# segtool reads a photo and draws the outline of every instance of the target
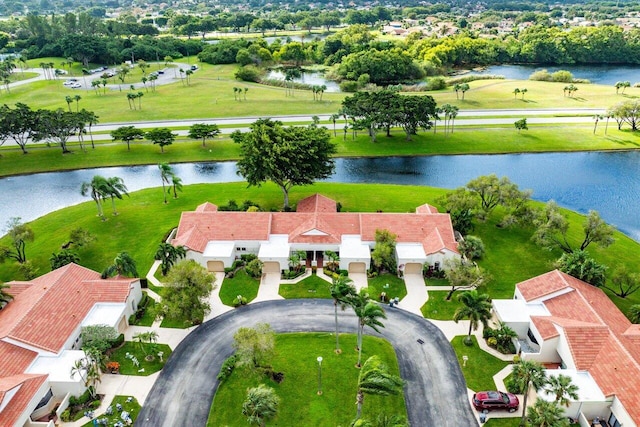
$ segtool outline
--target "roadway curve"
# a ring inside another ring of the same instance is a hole
[[[334,330],[333,305],[332,300],[285,300],[256,303],[229,312],[204,323],[185,338],[172,354],[149,394],[135,424],[140,427],[153,427],[206,426],[210,407],[218,383],[216,377],[224,360],[232,354],[233,335],[240,326],[250,326],[260,322],[268,321],[276,332],[315,332],[330,331]],[[406,381],[405,396],[409,421],[412,426],[464,427],[479,426],[468,399],[466,385],[454,352],[443,333],[429,321],[403,310],[388,309],[384,328],[381,335],[394,346],[398,359],[402,378]],[[353,314],[341,314],[341,327],[343,331],[355,333],[356,320]],[[417,339],[422,339],[425,344],[418,344]]]

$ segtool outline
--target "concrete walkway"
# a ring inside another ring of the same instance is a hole
[[[407,295],[402,299],[398,305],[398,307],[418,315],[422,317],[421,308],[428,299],[428,294],[422,274],[419,273],[415,274],[405,274],[404,279],[407,291]],[[388,295],[388,297],[393,298],[393,295]]]
[[[204,322],[218,316],[234,308],[223,304],[219,296],[223,281],[225,277],[225,272],[214,272],[215,278],[214,288],[209,297],[209,302],[211,309],[210,313],[206,317],[205,315]]]
[[[283,297],[279,295],[279,287],[281,279],[281,272],[275,272],[273,273],[264,273],[261,279],[257,297],[251,302],[257,302],[273,300],[284,299]]]
[[[349,272],[348,277],[352,280],[355,287],[356,287],[357,291],[360,291],[360,289],[368,287],[368,281],[366,272],[364,273],[357,273]]]

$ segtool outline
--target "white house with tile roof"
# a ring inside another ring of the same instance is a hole
[[[211,271],[222,271],[243,254],[253,253],[264,262],[263,272],[277,272],[287,269],[290,255],[294,251],[306,251],[308,265],[322,267],[325,251],[338,252],[340,259],[340,268],[352,272],[363,272],[369,269],[376,230],[388,230],[397,235],[396,254],[397,265],[407,273],[421,272],[424,265],[443,265],[444,260],[459,257],[454,232],[449,214],[439,213],[435,207],[426,204],[417,208],[415,213],[362,213],[338,212],[335,200],[316,194],[299,201],[296,212],[239,212],[219,211],[212,203],[204,203],[191,212],[183,212],[172,245],[183,246],[187,249],[187,258],[196,260]]]
[[[118,278],[102,280],[99,273],[75,264],[69,264],[30,281],[20,281],[8,282],[9,287],[7,292],[14,297],[0,312],[0,407],[0,426],[31,426],[33,421],[48,414],[56,404],[66,400],[67,396],[81,394],[86,388],[78,374],[71,376],[71,369],[75,361],[86,356],[80,349],[80,333],[83,326],[106,324],[121,332],[128,326],[128,317],[135,312],[142,296],[139,279]]]
[[[590,421],[597,417],[606,421],[613,427],[630,427],[640,425],[640,325],[631,323],[602,290],[562,272],[555,270],[517,284],[513,300],[493,300],[493,309],[497,319],[504,322],[518,333],[517,348],[523,360],[534,360],[554,368],[547,371],[549,375],[563,374],[571,377],[579,387],[579,399],[571,404],[565,411],[568,417],[579,419],[581,426],[590,427]],[[549,400],[553,397],[541,392],[538,397]]]

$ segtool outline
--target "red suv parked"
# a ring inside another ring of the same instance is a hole
[[[482,391],[484,392],[479,392],[473,395],[472,402],[476,410],[487,412],[490,410],[499,409],[506,409],[510,412],[513,412],[517,410],[519,406],[519,400],[517,396],[513,394],[496,391]]]

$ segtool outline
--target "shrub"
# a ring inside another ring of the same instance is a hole
[[[551,74],[552,81],[557,82],[561,82],[570,83],[574,82],[574,78],[571,72],[564,70],[560,70]]]
[[[93,409],[97,409],[100,406],[101,402],[100,400],[93,400],[89,405],[89,407]]]
[[[60,417],[63,422],[67,422],[71,421],[70,416],[70,409],[67,409],[62,412]],[[70,401],[71,403],[71,400]]]
[[[248,304],[247,303],[247,298],[241,295],[237,295],[232,302],[233,307],[237,307]]]
[[[120,347],[124,342],[125,338],[124,334],[120,334],[116,339],[111,342],[111,348],[113,348]]]
[[[529,76],[529,80],[540,81],[552,81],[552,75],[545,69],[537,71],[536,71]]]
[[[358,82],[350,80],[345,80],[340,83],[340,90],[343,92],[357,92],[358,88]]]
[[[518,385],[513,378],[509,378],[505,381],[505,385],[509,393],[518,394],[522,394],[523,391],[521,389]]]
[[[447,83],[444,77],[440,76],[436,76],[438,77],[433,77],[428,79],[425,86],[425,90],[429,91],[440,90],[444,89],[447,87]]]
[[[473,74],[452,78],[447,81],[448,85],[452,85],[471,82],[479,80],[505,79],[504,75],[484,75]]]
[[[262,273],[263,263],[262,261],[256,258],[249,262],[245,268],[248,275],[249,274],[252,278],[257,278],[261,277]]]
[[[236,79],[244,81],[253,82],[259,83],[262,72],[260,69],[252,65],[247,65],[242,67],[241,67],[236,71],[234,75]]]
[[[230,376],[234,369],[236,365],[237,360],[237,356],[234,354],[225,360],[222,365],[219,373],[217,378],[221,383],[225,380]]]
[[[490,337],[487,339],[487,343],[490,347],[494,347],[494,349],[497,345],[497,339],[494,337]]]
[[[469,260],[473,260],[482,258],[485,252],[485,248],[483,242],[479,237],[471,235],[467,235],[464,240],[460,242],[458,248],[460,252],[466,256]]]
[[[257,259],[257,255],[255,254],[249,253],[247,254],[243,254],[241,255],[241,259],[245,265],[246,264],[247,264],[256,259]]]

